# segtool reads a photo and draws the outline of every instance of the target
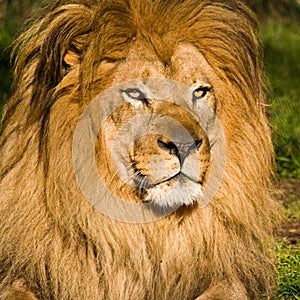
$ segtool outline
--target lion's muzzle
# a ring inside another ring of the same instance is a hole
[[[132,142],[129,149],[131,174],[142,201],[147,202],[154,202],[160,205],[171,205],[172,199],[168,197],[175,191],[176,191],[172,198],[181,199],[182,204],[191,204],[195,202],[197,197],[202,193],[203,182],[209,166],[210,159],[209,144],[204,132],[199,124],[191,116],[188,112],[185,112],[185,122],[183,123],[182,117],[184,110],[182,110],[179,118],[172,115],[166,114],[154,117],[148,126],[156,128],[155,123],[158,117],[163,124],[163,119],[166,118],[164,128],[158,133],[153,133],[153,128],[151,133],[147,133],[140,136]]]

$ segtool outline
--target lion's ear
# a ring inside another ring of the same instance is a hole
[[[88,39],[88,35],[89,34],[85,33],[78,36],[72,40],[70,45],[65,53],[63,57],[63,65],[68,68],[72,68],[81,63],[82,54],[84,51],[85,46]]]
[[[63,59],[64,65],[69,68],[71,68],[75,67],[75,66],[80,64],[80,54],[75,51],[71,50],[68,50]]]
[[[49,111],[49,107],[52,103],[51,96],[68,71],[80,64],[86,48],[89,43],[90,35],[93,29],[94,13],[89,7],[81,4],[68,4],[59,6],[60,1],[55,1],[54,8],[44,14],[33,24],[31,28],[20,37],[15,46],[15,54],[17,54],[15,66],[15,77],[14,84],[17,90],[28,91],[19,83],[22,82],[31,87],[30,91],[31,103],[37,110],[36,114],[31,114],[34,118],[45,115],[44,111]]]

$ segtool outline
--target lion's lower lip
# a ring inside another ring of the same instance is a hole
[[[137,176],[134,180],[134,184],[140,189],[149,189],[154,188],[154,187],[169,181],[175,178],[180,176],[180,173],[175,174],[175,175],[160,181],[156,183],[152,183],[146,178],[148,177]]]
[[[140,189],[150,189],[158,186],[172,181],[177,179],[178,182],[183,181],[185,177],[186,178],[191,181],[193,182],[201,185],[203,183],[199,181],[196,181],[187,175],[182,172],[180,172],[175,175],[154,184],[151,184],[145,180],[144,181],[142,185],[138,185],[141,183],[137,182],[140,180],[136,180],[135,183]]]
[[[151,188],[142,190],[144,194],[141,198],[144,203],[149,203],[155,207],[166,208],[177,208],[183,205],[189,206],[195,204],[203,195],[202,184],[191,179],[182,173],[178,173],[177,175],[166,181],[161,182],[155,185]]]

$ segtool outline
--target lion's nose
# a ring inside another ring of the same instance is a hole
[[[190,153],[195,150],[198,150],[201,146],[204,140],[200,139],[190,143],[181,143],[165,142],[160,139],[158,139],[157,143],[158,143],[158,145],[162,150],[167,151],[171,154],[177,155],[180,159],[181,160],[183,161],[186,156]]]

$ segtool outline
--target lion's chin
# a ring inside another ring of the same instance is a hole
[[[148,203],[156,209],[167,210],[174,210],[184,205],[187,206],[191,206],[197,203],[198,200],[204,195],[202,189],[202,184],[195,182],[186,176],[181,174],[167,181],[157,184],[150,188],[146,189],[146,195],[143,202]]]

